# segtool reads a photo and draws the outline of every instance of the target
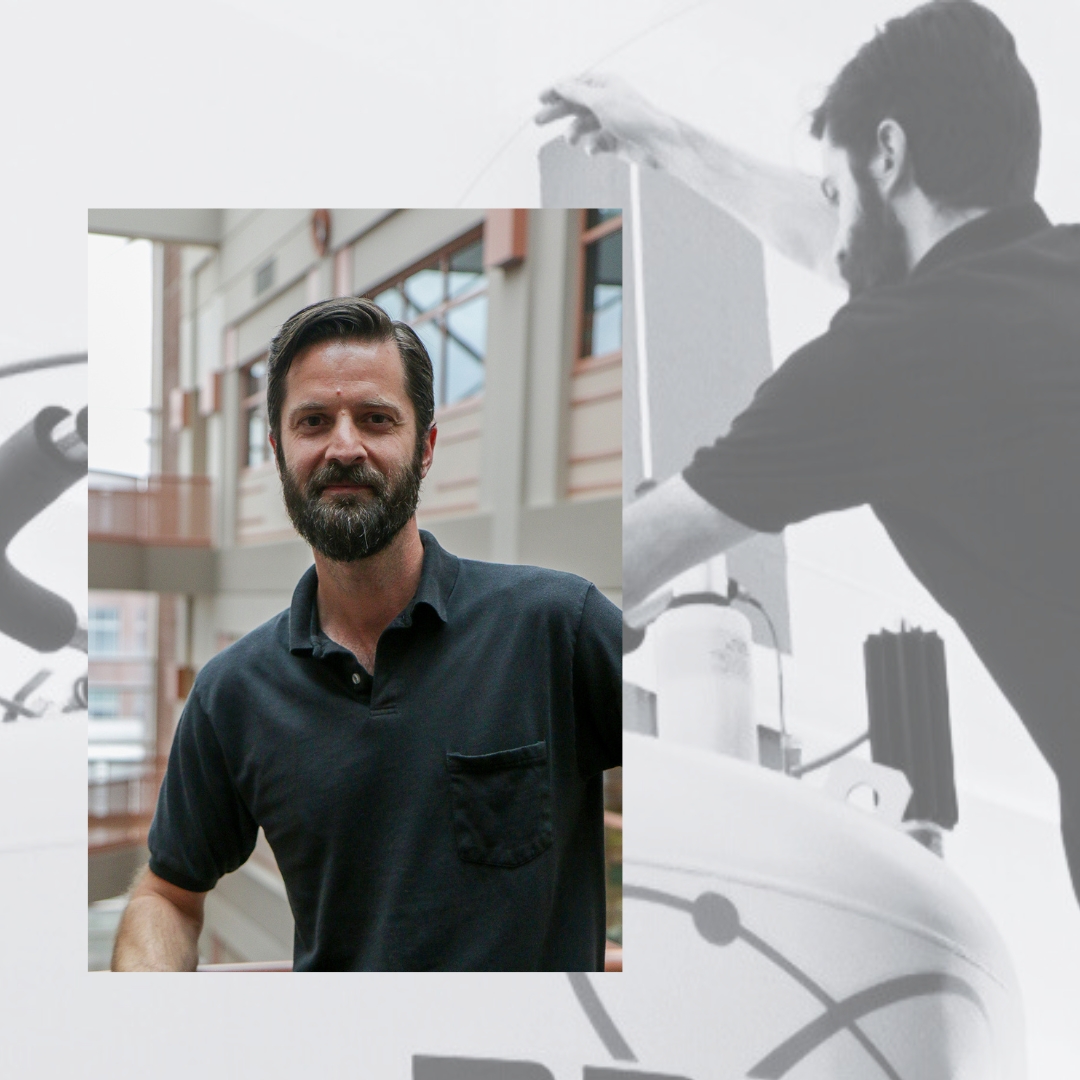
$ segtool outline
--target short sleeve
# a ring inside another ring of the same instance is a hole
[[[196,684],[188,698],[175,735],[148,840],[151,871],[180,888],[203,893],[213,888],[219,878],[245,863],[256,843],[257,825],[235,788],[225,755],[209,716],[204,712]]]
[[[590,585],[584,599],[574,648],[573,683],[577,754],[581,776],[589,776],[621,764],[622,754],[622,663],[621,652],[622,622],[620,610],[598,591],[594,585]]]
[[[683,474],[689,486],[714,506],[741,523],[758,531],[773,532],[817,514],[904,497],[905,492],[921,489],[957,462],[958,447],[968,454],[979,444],[977,429],[984,423],[971,409],[970,360],[956,357],[955,335],[931,305],[920,306],[916,299],[889,294],[840,309],[828,332],[794,353],[759,389],[749,407],[735,419],[729,432],[709,447],[699,450]]]

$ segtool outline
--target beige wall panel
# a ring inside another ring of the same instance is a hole
[[[303,286],[299,302],[293,310],[297,310],[307,303],[306,273],[318,260],[305,225],[282,239],[274,250],[275,263],[274,282],[269,290],[257,296],[254,287],[255,272],[263,260],[251,264],[237,276],[227,281],[223,290],[225,315],[228,322],[236,322],[266,303],[284,290],[291,292],[295,289],[298,279]]]
[[[217,633],[223,640],[227,637],[237,639],[289,607],[296,580],[284,580],[266,581],[267,592],[258,593],[221,593],[214,597],[214,620]]]
[[[335,250],[346,244],[351,242],[389,216],[398,212],[394,210],[342,208],[344,209],[330,209],[331,219],[331,248]]]
[[[572,376],[570,399],[572,406],[599,395],[622,394],[622,371],[621,362],[600,367],[590,368]]]
[[[269,590],[290,589],[313,561],[310,548],[294,533],[291,538],[278,543],[228,549],[219,552],[217,568],[217,587],[219,593],[238,593],[261,594]]]
[[[435,462],[423,485],[420,509],[425,513],[445,512],[448,508],[461,512],[477,508],[479,504],[480,441],[475,437],[437,450]]]
[[[621,490],[622,480],[622,459],[621,450],[599,459],[580,463],[571,463],[568,479],[568,499],[594,498],[608,495]]]
[[[462,558],[490,560],[492,543],[493,523],[491,513],[481,513],[441,518],[431,518],[421,513],[418,518],[420,527],[431,532],[446,550]]]
[[[621,447],[622,411],[621,397],[606,398],[572,407],[570,421],[569,459],[572,463],[580,456],[610,451]]]
[[[522,520],[520,560],[525,563],[545,566],[577,574],[591,581],[609,596],[621,588],[622,572],[622,504],[621,495],[578,502],[564,501],[552,507],[524,509]]]
[[[481,394],[436,411],[435,420],[438,430],[436,454],[441,446],[467,438],[477,436],[482,432],[483,422],[484,396]]]
[[[303,279],[252,314],[238,326],[238,358],[241,363],[246,362],[265,350],[273,336],[287,318],[306,304],[306,283]]]
[[[478,508],[481,460],[484,399],[482,395],[441,410],[436,417],[438,429],[434,460],[421,492],[420,511],[425,514],[466,513]]]
[[[307,234],[311,211],[304,209],[268,209],[247,213],[234,222],[227,216],[227,228],[225,240],[221,247],[221,261],[220,280],[223,287],[231,289],[237,277],[248,275],[259,265],[278,250],[287,239],[298,233]]]
[[[281,485],[273,461],[243,471],[240,477],[238,492],[237,523],[237,544],[265,543],[295,535],[282,500]]]

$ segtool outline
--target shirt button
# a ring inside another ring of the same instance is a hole
[[[361,680],[361,676],[357,673],[353,673],[352,677],[352,681],[354,685],[358,685]]]

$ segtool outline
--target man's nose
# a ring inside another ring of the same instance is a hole
[[[349,464],[366,459],[368,455],[361,432],[350,416],[342,415],[335,420],[325,452],[325,457],[329,460],[335,460],[343,464]]]

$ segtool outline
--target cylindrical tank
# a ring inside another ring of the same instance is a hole
[[[1020,1080],[1024,1075],[1021,1003],[1005,945],[981,906],[942,860],[869,814],[792,779],[721,755],[629,733],[624,736],[624,975],[604,979],[599,992],[608,1023],[639,1068],[689,1077],[789,1078],[798,1080]]]
[[[709,602],[678,603],[681,597],[653,623],[650,632],[655,649],[657,731],[662,740],[694,746],[753,762],[758,760],[757,734],[754,720],[751,669],[751,628],[748,618],[737,610]]]

